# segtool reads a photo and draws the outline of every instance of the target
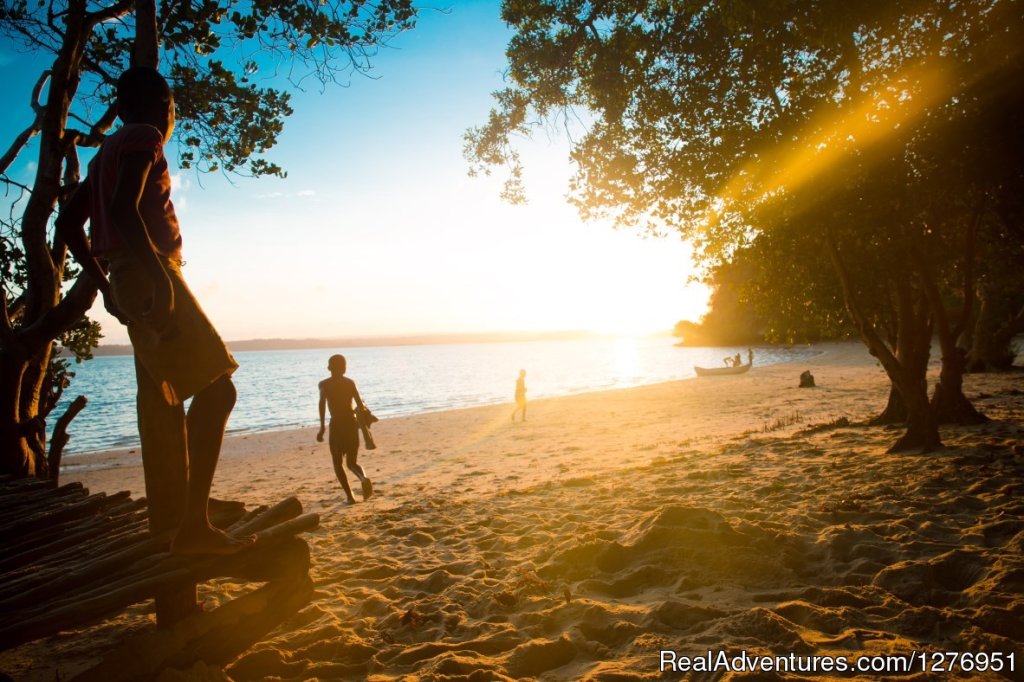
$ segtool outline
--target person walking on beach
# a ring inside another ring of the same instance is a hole
[[[238,366],[183,280],[179,224],[170,198],[171,180],[163,149],[174,128],[175,107],[168,82],[153,68],[137,67],[125,71],[117,81],[116,98],[121,127],[105,139],[89,166],[88,173],[57,217],[56,228],[85,272],[97,283],[108,310],[127,327],[134,353],[138,388],[137,411],[151,532],[158,533],[178,527],[170,548],[176,554],[233,554],[251,544],[254,538],[236,539],[211,526],[208,515],[209,495],[227,421],[237,395],[230,376]],[[83,228],[87,220],[91,226],[91,244]],[[183,401],[193,399],[186,415]]]
[[[347,362],[344,356],[337,354],[330,356],[327,366],[332,375],[319,383],[320,398],[319,402],[320,428],[317,437],[317,442],[323,442],[326,429],[325,422],[326,410],[329,409],[331,417],[330,423],[329,444],[335,473],[345,492],[348,505],[356,502],[344,470],[346,465],[361,481],[363,500],[369,499],[373,491],[372,484],[357,460],[359,445],[359,427],[353,403],[358,411],[366,410],[353,380],[345,376],[347,368]]]
[[[527,390],[525,384],[526,370],[521,368],[516,384],[514,397],[516,405],[511,415],[511,420],[514,424],[516,412],[522,412],[521,421],[526,422],[526,394]]]

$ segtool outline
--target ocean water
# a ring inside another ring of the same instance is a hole
[[[746,348],[676,348],[670,338],[598,338],[594,339],[470,344],[453,344],[235,352],[239,367],[234,376],[239,398],[228,425],[229,432],[261,431],[314,426],[318,423],[318,382],[328,376],[327,357],[338,351],[348,358],[348,376],[355,380],[365,403],[379,418],[499,403],[511,403],[518,371],[525,368],[529,399],[636,386],[694,377],[693,366],[722,367],[722,357],[740,352],[746,362]],[[102,356],[74,367],[76,377],[52,416],[51,426],[70,400],[81,393],[90,403],[71,424],[66,456],[84,452],[137,445],[134,366],[132,356]],[[810,348],[755,347],[755,366],[786,362],[817,354]]]

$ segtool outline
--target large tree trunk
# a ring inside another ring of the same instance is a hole
[[[923,390],[911,390],[903,397],[907,401],[908,413],[907,431],[894,445],[890,447],[889,452],[900,452],[918,450],[923,453],[930,452],[942,447],[938,429],[938,423],[931,410],[927,400],[927,393]]]
[[[20,407],[22,379],[27,365],[23,349],[15,347],[13,343],[7,342],[0,353],[0,458],[3,473],[25,476],[35,475],[37,461],[29,447],[28,440],[24,438]]]
[[[910,380],[926,387],[926,375],[931,343],[931,324],[926,297],[915,294],[908,275],[904,275],[895,283],[896,300],[897,330],[895,344],[895,355],[900,364],[906,368],[910,376]],[[892,382],[886,406],[882,413],[868,422],[872,425],[907,424],[910,415],[906,402],[896,384]]]
[[[1013,337],[1024,331],[1024,308],[1011,315],[1006,315],[1005,306],[1000,306],[996,299],[997,293],[983,288],[979,295],[981,300],[967,352],[965,371],[969,373],[978,372],[1003,371],[1012,367],[1015,355],[1012,349]],[[1003,324],[999,324],[1001,314],[1004,318]]]
[[[930,408],[937,423],[976,424],[989,420],[978,412],[962,392],[965,359],[956,342],[961,328],[971,316],[970,309],[974,294],[971,287],[965,286],[963,319],[957,327],[952,326],[929,264],[923,254],[915,253],[914,258],[921,275],[934,319],[942,353],[940,376],[930,404]],[[964,257],[968,262],[973,258],[969,247]]]
[[[874,426],[897,425],[907,424],[909,413],[905,402],[901,394],[896,385],[890,382],[890,389],[886,404],[882,412],[869,420],[868,424]]]
[[[70,105],[78,87],[81,65],[86,4],[81,0],[74,0],[64,14],[65,32],[62,46],[50,70],[46,100],[42,107],[38,161],[35,179],[21,221],[21,245],[25,255],[27,283],[22,294],[23,303],[17,328],[13,327],[4,310],[0,357],[0,442],[3,472],[18,475],[45,475],[47,466],[45,447],[45,414],[40,414],[40,395],[49,365],[53,338],[64,330],[56,323],[73,306],[66,306],[61,315],[54,314],[60,300],[64,249],[53,250],[47,236],[49,221],[60,194],[67,141],[64,136]]]
[[[842,286],[846,306],[871,354],[878,358],[893,384],[900,394],[908,412],[907,431],[888,451],[895,452],[917,449],[923,452],[930,452],[942,447],[937,424],[929,407],[926,387],[912,368],[901,362],[887,345],[861,308],[848,271],[831,228],[826,226],[826,235],[830,256]]]

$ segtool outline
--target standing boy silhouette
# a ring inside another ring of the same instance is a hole
[[[160,532],[178,527],[170,548],[176,554],[232,554],[251,544],[252,538],[236,539],[211,526],[208,515],[209,494],[229,414],[234,406],[236,391],[230,378],[237,365],[186,285],[181,273],[181,234],[170,196],[171,182],[163,149],[173,130],[176,110],[168,83],[154,68],[134,67],[123,73],[117,83],[118,114],[124,125],[106,138],[89,167],[89,172],[61,212],[55,226],[84,271],[97,282],[108,310],[127,326],[134,352],[138,387],[137,410],[151,531]],[[91,226],[91,245],[83,230],[87,219]],[[182,401],[193,398],[187,415]]]

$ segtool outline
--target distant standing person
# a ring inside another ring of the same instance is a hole
[[[751,367],[753,363],[753,354],[752,349],[748,347],[748,363]]]
[[[527,390],[525,385],[526,369],[521,369],[516,383],[515,394],[515,400],[516,406],[511,415],[511,421],[514,422],[517,411],[522,413],[521,421],[526,422],[526,394]]]
[[[353,409],[353,402],[359,411],[365,408],[354,381],[344,375],[348,365],[343,355],[336,354],[329,358],[328,365],[331,376],[319,383],[320,398],[319,402],[320,428],[317,438],[317,442],[323,442],[325,430],[325,408],[329,408],[331,414],[329,444],[335,473],[345,492],[348,504],[356,503],[344,470],[345,466],[357,476],[361,482],[363,499],[368,499],[372,494],[372,484],[357,460],[359,445],[359,429],[356,415]]]

